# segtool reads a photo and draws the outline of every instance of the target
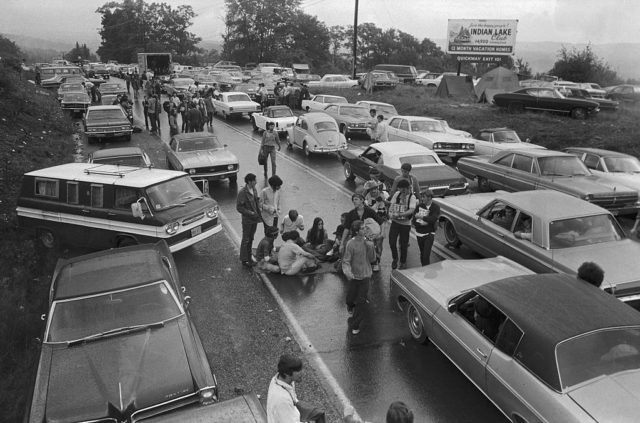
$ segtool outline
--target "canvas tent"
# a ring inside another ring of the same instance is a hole
[[[436,96],[446,98],[452,97],[457,98],[469,98],[474,97],[474,90],[473,83],[470,77],[451,75],[444,75],[435,94]]]
[[[491,103],[495,94],[499,93],[512,92],[520,88],[520,86],[516,72],[507,69],[503,67],[496,67],[483,75],[475,87],[475,93],[480,102],[486,102]]]

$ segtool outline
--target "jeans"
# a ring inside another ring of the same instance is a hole
[[[430,264],[430,258],[431,252],[435,237],[435,234],[430,234],[426,235],[417,237],[417,241],[420,251],[420,255],[421,265],[424,266]]]
[[[240,260],[243,262],[251,262],[252,252],[252,248],[255,234],[257,229],[258,223],[246,223],[242,222],[242,238],[240,248]]]
[[[148,117],[151,125],[151,132],[156,132],[158,128],[157,127],[158,122],[156,118],[156,114],[154,113],[148,113]]]
[[[353,315],[351,318],[351,328],[357,330],[359,329],[364,317],[368,296],[368,292],[370,283],[370,278],[365,278],[360,280],[356,279],[352,279],[348,281],[348,287],[346,299],[347,310],[353,310]]]
[[[398,237],[400,238],[400,263],[406,263],[407,257],[407,253],[409,242],[409,238],[411,227],[410,225],[403,225],[396,222],[392,221],[389,231],[389,243],[392,255],[393,261],[397,263],[398,259],[397,245]]]
[[[268,165],[268,161],[270,155],[272,171],[272,176],[276,174],[276,147],[274,146],[263,146],[266,155],[264,167],[264,174],[267,175]]]

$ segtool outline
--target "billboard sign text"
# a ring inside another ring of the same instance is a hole
[[[448,21],[447,46],[447,53],[461,55],[465,54],[476,55],[513,55],[515,46],[518,20],[487,20],[465,19],[451,19]]]

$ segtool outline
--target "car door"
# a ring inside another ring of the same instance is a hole
[[[358,176],[366,180],[370,179],[369,178],[369,171],[378,164],[381,156],[381,152],[377,150],[374,146],[370,146],[356,159],[352,166],[353,172]]]
[[[539,183],[538,173],[535,167],[533,158],[527,155],[516,153],[513,158],[510,169],[507,172],[505,185],[510,187],[509,191],[524,191],[536,189]]]
[[[306,132],[307,123],[306,118],[300,116],[297,120],[295,125],[293,129],[293,145],[301,147],[305,136],[307,131]]]
[[[170,142],[169,144],[169,148],[166,155],[169,162],[172,168],[177,170],[181,170],[182,166],[176,154],[178,143],[174,137]]]
[[[396,117],[391,119],[388,124],[387,133],[388,133],[389,141],[402,141],[406,139],[402,138],[398,128],[399,128],[400,124],[404,119],[399,117]]]
[[[493,137],[491,132],[484,131],[479,134],[476,142],[475,143],[475,155],[489,155],[493,156],[497,151],[497,149],[493,141]]]
[[[501,255],[516,260],[514,247],[519,247],[511,240],[514,240],[513,227],[518,210],[505,202],[499,200],[495,200],[480,211],[477,216],[475,224],[473,225],[474,231],[466,234],[465,243],[473,250],[486,257]]]

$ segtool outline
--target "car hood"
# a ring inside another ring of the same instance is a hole
[[[558,177],[546,176],[542,178],[558,186],[561,186],[572,192],[588,194],[610,194],[625,195],[635,191],[627,187],[613,183],[610,181],[594,175],[587,176],[576,176],[572,177],[568,176],[560,176]]]
[[[214,166],[228,164],[237,164],[238,160],[236,156],[226,148],[222,150],[204,150],[189,152],[180,152],[175,154],[185,168]]]
[[[603,288],[614,287],[619,290],[632,287],[632,285],[640,285],[640,276],[637,271],[637,267],[629,264],[636,262],[640,256],[640,244],[628,239],[624,240],[553,250],[552,255],[554,262],[567,268],[567,271],[574,272],[580,265],[586,261],[592,261],[597,263],[601,266],[605,273],[605,280],[602,286]]]
[[[413,166],[411,173],[416,176],[421,187],[431,186],[435,186],[443,184],[450,184],[459,182],[462,180],[466,182],[466,179],[454,169],[446,165],[436,165],[432,166]]]
[[[459,143],[463,143],[474,144],[474,140],[471,138],[466,138],[459,136],[446,133],[430,132],[413,132],[414,134],[434,142]]]
[[[636,421],[640,412],[640,376],[639,371],[635,371],[603,377],[571,392],[567,395],[599,423],[609,423],[632,422]]]
[[[338,146],[342,144],[346,143],[346,141],[341,133],[332,131],[323,131],[315,134],[314,138],[320,146]]]
[[[596,171],[592,171],[604,182],[614,185],[618,186],[623,185],[627,188],[640,192],[640,173],[605,173]]]
[[[53,351],[46,404],[47,420],[52,422],[97,420],[109,416],[121,418],[130,415],[134,411],[193,393],[195,389],[189,365],[183,344],[177,319],[164,327],[106,339]]]

